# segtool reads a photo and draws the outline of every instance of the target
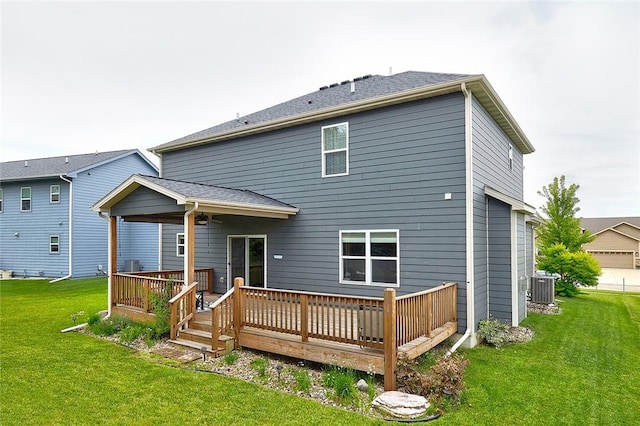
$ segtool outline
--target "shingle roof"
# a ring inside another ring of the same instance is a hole
[[[178,194],[187,199],[194,199],[228,203],[239,203],[260,206],[288,208],[294,208],[294,206],[287,204],[266,196],[244,189],[236,189],[204,184],[167,179],[144,175],[137,175],[141,178],[161,187]]]
[[[42,158],[13,161],[0,163],[0,180],[4,181],[34,179],[63,175],[67,176],[79,171],[133,152],[140,152],[135,149],[104,152],[99,152],[88,154],[84,154]]]
[[[602,218],[580,218],[581,227],[589,231],[594,234],[608,228],[610,228],[623,222],[625,222],[640,228],[640,217],[606,217]]]
[[[373,75],[356,78],[352,81],[345,81],[341,83],[324,87],[319,90],[268,108],[206,129],[158,146],[151,150],[161,150],[193,141],[214,136],[222,133],[252,125],[268,122],[328,108],[401,92],[409,90],[457,80],[471,76],[466,74],[451,74],[409,71],[389,76]],[[354,83],[355,91],[351,92],[351,83]]]

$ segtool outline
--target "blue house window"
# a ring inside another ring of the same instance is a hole
[[[60,249],[59,242],[59,236],[57,235],[51,235],[49,238],[50,242],[49,243],[49,250],[50,254],[58,254]]]
[[[322,177],[349,175],[348,142],[348,123],[343,123],[322,127]]]
[[[21,211],[26,212],[31,211],[31,187],[22,187],[21,190]]]
[[[185,234],[183,233],[177,233],[176,236],[176,255],[179,257],[184,257],[185,253]]]
[[[60,185],[51,185],[50,188],[50,203],[59,203],[60,201]]]
[[[380,230],[366,231],[340,231],[340,283],[394,286],[399,286],[399,230]]]

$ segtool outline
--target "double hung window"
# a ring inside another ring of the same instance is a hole
[[[21,190],[21,211],[26,212],[31,211],[31,187],[22,187]]]
[[[51,185],[50,188],[50,203],[59,203],[60,201],[60,185]]]
[[[183,233],[177,233],[176,236],[176,255],[179,257],[184,257],[185,253],[185,234]]]
[[[322,127],[322,177],[349,175],[348,142],[348,123],[343,123]]]
[[[60,250],[59,240],[59,236],[57,235],[50,235],[49,240],[49,248],[50,254],[58,254]]]
[[[399,230],[376,230],[374,231],[340,231],[340,283],[393,286],[399,286]]]

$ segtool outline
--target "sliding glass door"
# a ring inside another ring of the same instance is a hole
[[[228,288],[233,287],[233,279],[236,277],[242,277],[245,281],[245,285],[257,287],[266,287],[266,236],[262,235],[251,235],[247,236],[228,236],[228,263],[230,275],[228,281]]]

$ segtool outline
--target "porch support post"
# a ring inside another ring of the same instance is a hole
[[[396,296],[395,289],[391,288],[387,288],[384,292],[383,316],[384,354],[384,387],[385,391],[389,391],[396,390],[396,375],[397,353],[396,312]]]
[[[185,235],[185,245],[184,268],[184,288],[195,281],[195,211],[185,215],[184,225]]]
[[[117,271],[117,216],[108,216],[108,231],[109,235],[108,242],[108,263],[107,267],[108,277],[108,315],[111,316],[111,309],[113,305],[113,276]]]
[[[242,293],[240,287],[244,285],[244,279],[240,277],[236,277],[233,282],[234,286],[233,305],[233,328],[234,330],[235,346],[237,350],[239,347],[239,342],[240,332],[242,325],[242,321],[244,310],[244,302],[242,298]]]

